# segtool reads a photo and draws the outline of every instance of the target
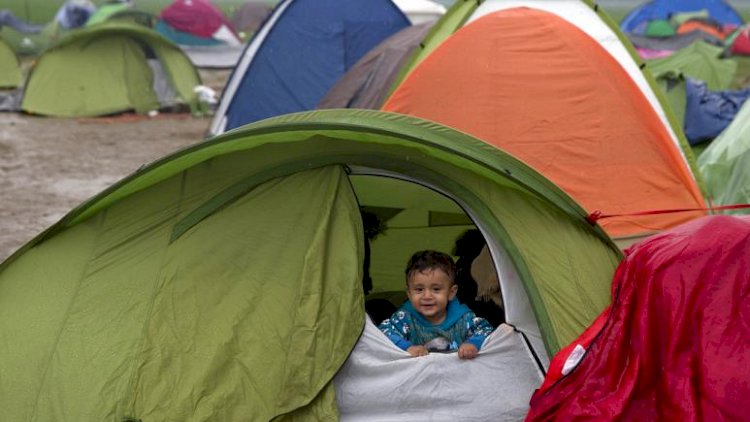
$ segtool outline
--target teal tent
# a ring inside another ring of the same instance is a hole
[[[533,355],[543,359],[577,336],[609,303],[609,284],[621,253],[600,228],[585,221],[586,213],[556,186],[514,158],[474,138],[432,122],[384,112],[359,110],[327,110],[282,116],[248,125],[161,159],[116,184],[75,209],[0,264],[0,407],[7,420],[269,420],[280,417],[335,421],[344,396],[331,382],[347,360],[365,327],[375,328],[365,317],[361,282],[364,236],[359,207],[400,209],[403,220],[389,219],[387,231],[373,243],[373,281],[378,291],[403,290],[403,275],[393,280],[379,270],[394,240],[412,248],[443,248],[454,240],[457,226],[479,228],[484,235],[501,280],[508,324],[497,333],[516,343],[513,349],[495,350],[496,356],[516,356],[519,361],[501,365],[503,371],[535,367]],[[433,362],[427,373],[441,374],[449,356],[436,354],[432,359],[391,362],[413,368]],[[510,390],[522,390],[509,379],[492,379]],[[400,274],[409,255],[393,257]],[[433,223],[418,222],[418,214],[433,214]],[[525,407],[535,384],[524,384]],[[410,191],[393,191],[396,183],[408,184]],[[390,343],[378,347],[405,354]],[[477,365],[496,361],[477,357]]]

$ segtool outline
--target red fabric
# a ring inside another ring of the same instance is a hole
[[[737,36],[732,43],[730,50],[731,54],[738,55],[746,55],[750,56],[750,27],[749,27],[742,30]]]
[[[161,13],[160,18],[173,28],[179,31],[185,32],[203,38],[209,38],[224,24],[233,31],[232,26],[224,16],[222,12],[208,0],[176,0],[164,9]]]
[[[553,420],[630,421],[701,421],[748,420],[750,405],[750,258],[750,216],[737,217],[716,215],[702,218],[650,238],[626,250],[626,257],[616,271],[613,283],[613,305],[603,315],[606,321],[596,334],[580,364],[564,378],[553,372],[553,368],[561,368],[571,349],[563,350],[554,357],[548,377],[560,379],[547,383],[533,395],[527,421]]]

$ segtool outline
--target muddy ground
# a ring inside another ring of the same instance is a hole
[[[203,140],[210,123],[210,118],[200,118],[185,114],[163,113],[152,118],[129,114],[103,118],[65,119],[30,116],[16,113],[0,113],[0,262],[39,233],[54,223],[79,204],[140,167],[173,152]],[[230,71],[200,71],[204,83],[220,92]]]

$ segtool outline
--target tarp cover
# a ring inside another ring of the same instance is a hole
[[[362,336],[347,362],[334,380],[341,421],[408,421],[423,420],[451,422],[455,421],[522,420],[528,409],[529,398],[543,378],[521,336],[508,325],[502,324],[486,341],[476,359],[469,361],[459,359],[455,353],[433,353],[424,357],[414,358],[391,343],[373,324],[368,322]]]
[[[709,90],[706,83],[688,78],[686,82],[686,103],[684,127],[686,136],[691,145],[711,140],[720,134],[733,120],[746,100],[750,97],[750,88],[735,90],[713,91]]]
[[[613,306],[599,318],[605,322],[577,367],[547,390],[535,392],[527,420],[666,421],[696,421],[747,420],[750,392],[750,332],[746,323],[750,318],[750,217],[708,216],[652,237],[626,250],[626,256],[615,274],[612,288]],[[564,349],[554,357],[546,383],[561,375],[556,369],[570,356]]]

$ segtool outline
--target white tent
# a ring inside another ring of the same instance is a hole
[[[446,12],[446,8],[442,5],[429,0],[392,0],[407,16],[413,25],[433,21],[438,19]]]

